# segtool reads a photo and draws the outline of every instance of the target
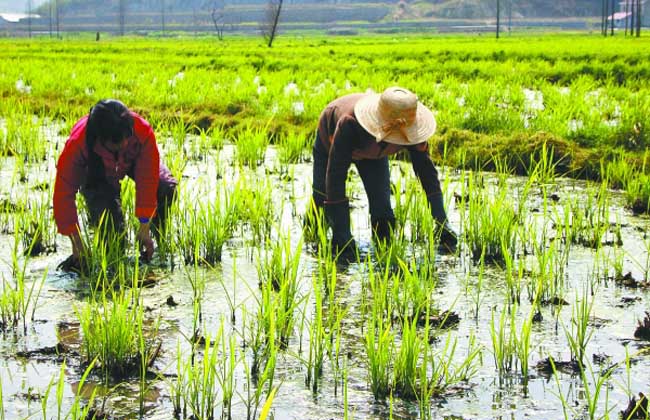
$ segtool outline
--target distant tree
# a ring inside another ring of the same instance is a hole
[[[217,36],[219,40],[223,40],[223,36],[226,23],[225,22],[225,0],[213,0],[211,6],[211,18],[213,22]]]
[[[277,34],[278,25],[282,7],[283,0],[269,0],[264,20],[261,24],[261,31],[263,36],[267,42],[269,48],[271,47],[274,39]]]
[[[165,0],[160,0],[161,12],[161,24],[162,34],[164,37],[165,33]]]

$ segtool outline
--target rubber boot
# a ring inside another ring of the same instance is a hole
[[[457,235],[449,223],[444,207],[444,203],[442,194],[437,194],[429,197],[429,201],[431,209],[431,213],[436,223],[435,233],[437,238],[439,238],[439,250],[446,253],[453,253],[456,251],[458,240]]]
[[[350,214],[349,203],[346,201],[333,204],[326,204],[324,207],[328,224],[332,227],[332,254],[339,262],[352,262],[356,261],[358,253],[355,242],[351,234],[350,225]]]

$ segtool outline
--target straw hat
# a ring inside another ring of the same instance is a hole
[[[366,95],[357,102],[354,109],[355,117],[362,127],[376,138],[377,142],[383,141],[400,145],[413,145],[427,141],[434,133],[436,129],[436,122],[433,113],[419,101],[416,95],[407,89],[399,87],[390,87],[380,94],[376,93]]]

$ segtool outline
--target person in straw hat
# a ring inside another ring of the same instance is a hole
[[[390,87],[382,93],[350,94],[339,98],[328,104],[320,117],[316,140],[313,147],[313,203],[316,208],[324,208],[326,217],[332,228],[332,244],[334,253],[352,257],[357,252],[350,228],[349,202],[345,195],[347,174],[352,162],[356,166],[363,183],[368,199],[373,233],[377,240],[388,240],[396,222],[390,201],[390,186],[388,156],[405,149],[409,152],[414,171],[420,181],[427,196],[431,212],[436,222],[441,248],[452,253],[457,246],[457,235],[449,224],[444,207],[441,189],[436,169],[429,156],[427,140],[435,133],[436,122],[432,112],[420,102],[414,93],[402,87]]]

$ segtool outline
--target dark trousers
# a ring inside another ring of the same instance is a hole
[[[125,224],[121,201],[120,190],[108,183],[101,183],[91,186],[87,185],[83,186],[80,191],[86,202],[88,208],[90,225],[96,227],[101,223],[116,233],[123,233]],[[169,209],[176,195],[176,188],[178,183],[166,166],[160,164],[160,175],[157,193],[157,207],[155,216],[151,221],[152,231],[157,239],[161,231],[164,226],[168,217]]]
[[[371,219],[373,225],[380,220],[394,220],[394,215],[390,201],[390,175],[388,159],[387,156],[379,159],[366,159],[353,161],[360,175],[368,200]],[[325,147],[317,136],[313,149],[313,182],[312,187],[314,203],[318,206],[322,206],[326,197],[326,177],[328,161],[328,154]]]

